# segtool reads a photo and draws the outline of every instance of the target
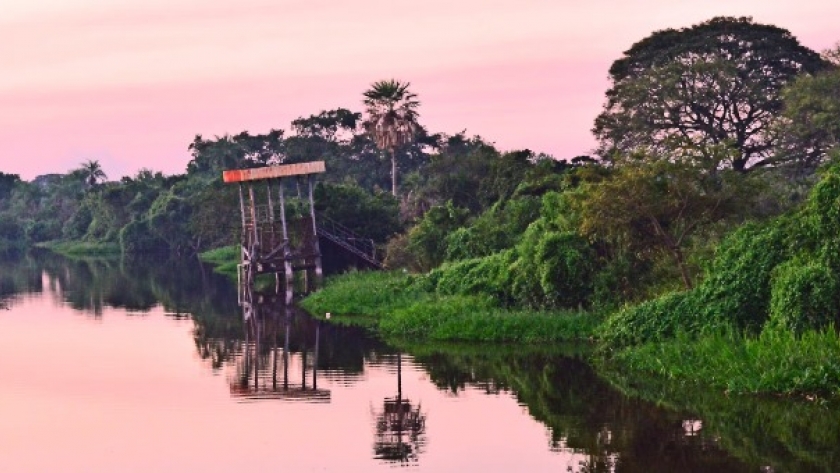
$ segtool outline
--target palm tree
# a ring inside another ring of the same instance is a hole
[[[419,128],[417,121],[418,115],[416,108],[421,104],[416,99],[416,95],[408,90],[410,84],[391,79],[373,83],[370,89],[364,92],[364,103],[367,108],[367,118],[364,124],[366,130],[373,139],[378,149],[390,152],[392,164],[392,194],[397,197],[397,173],[396,152],[397,148],[412,142]]]
[[[86,162],[82,163],[79,170],[87,183],[90,187],[94,187],[99,181],[107,178],[107,176],[104,172],[98,160],[89,160]]]

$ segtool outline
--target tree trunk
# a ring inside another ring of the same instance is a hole
[[[686,289],[690,290],[694,287],[686,265],[684,259],[682,252],[680,248],[675,246],[671,248],[672,254],[679,268]]]
[[[397,165],[395,155],[395,150],[392,148],[390,151],[391,155],[392,165],[392,193],[394,197],[397,197]]]
[[[674,240],[662,227],[657,219],[651,216],[649,218],[655,229],[662,239],[664,244],[672,255],[680,271],[683,282],[687,290],[693,289],[693,284],[680,247]]]

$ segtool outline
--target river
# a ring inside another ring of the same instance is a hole
[[[834,471],[840,463],[838,408],[784,400],[739,398],[622,378],[619,372],[609,383],[586,362],[586,347],[511,347],[468,345],[387,345],[363,328],[324,324],[299,310],[268,303],[245,321],[232,283],[195,260],[159,259],[73,260],[47,253],[34,253],[0,260],[0,472],[336,471],[345,472],[393,471],[466,472]]]

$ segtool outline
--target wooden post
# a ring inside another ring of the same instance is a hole
[[[288,233],[285,210],[285,202],[283,185],[281,180],[279,187],[279,194],[281,210],[281,222],[283,238],[283,256],[285,279],[286,288],[285,289],[285,304],[291,304],[293,297],[293,271],[290,251],[289,250],[289,244]]]
[[[308,174],[308,194],[310,206],[310,213],[312,226],[314,250],[315,252],[315,266],[316,286],[321,287],[323,275],[322,268],[322,261],[319,242],[318,238],[317,225],[315,218],[314,199],[313,193],[314,183],[314,174]]]
[[[259,247],[260,246],[257,221],[256,200],[254,195],[254,191],[253,186],[249,184],[248,188],[249,192],[250,213],[251,217],[252,240],[252,244],[251,246],[257,249],[256,255],[252,255],[252,259],[258,257]]]
[[[314,357],[313,364],[313,390],[317,390],[317,383],[318,361],[319,354],[320,336],[320,322],[316,322],[316,336]]]
[[[243,276],[247,276],[247,271],[251,268],[246,268],[246,264],[248,264],[250,260],[249,250],[246,245],[247,239],[247,233],[246,216],[244,195],[242,185],[243,184],[239,183],[239,196],[242,228],[240,238],[240,253],[241,259],[238,271],[239,286],[240,306],[245,299],[245,287],[250,284],[248,278]],[[242,272],[246,272],[246,275],[241,274]]]
[[[284,390],[288,390],[289,353],[290,345],[290,319],[287,313],[284,319],[285,337],[283,355],[283,361],[284,365],[283,372],[283,384]]]

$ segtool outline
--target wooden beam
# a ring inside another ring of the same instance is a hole
[[[223,172],[223,179],[225,183],[230,183],[259,180],[320,173],[325,172],[325,161],[308,162],[275,166],[250,169],[230,170]]]

